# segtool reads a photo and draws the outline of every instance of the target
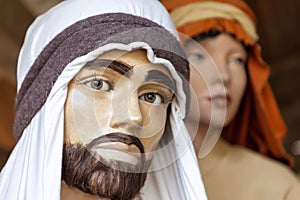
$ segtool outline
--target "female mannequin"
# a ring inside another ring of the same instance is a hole
[[[193,142],[198,157],[202,175],[207,193],[209,199],[298,199],[300,194],[300,186],[298,178],[289,168],[292,164],[290,156],[284,150],[282,140],[286,133],[286,129],[268,82],[269,72],[269,67],[262,59],[260,55],[260,47],[257,42],[258,38],[255,25],[256,21],[255,16],[251,10],[243,1],[231,0],[218,0],[214,1],[200,0],[170,1],[166,0],[162,2],[170,12],[177,28],[182,35],[182,41],[188,55],[191,66],[191,83],[198,100],[200,117],[199,119],[191,112],[188,120],[190,124],[198,123],[198,129]],[[215,136],[220,134],[222,137],[218,140]]]

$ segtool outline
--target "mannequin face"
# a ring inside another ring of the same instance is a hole
[[[247,82],[246,68],[245,67],[247,60],[247,53],[242,44],[226,33],[222,33],[215,37],[205,39],[199,42],[203,48],[199,48],[199,44],[193,43],[189,43],[185,46],[189,59],[193,66],[191,66],[191,85],[197,96],[199,107],[200,119],[200,123],[208,125],[211,124],[218,127],[227,126],[232,120],[236,114],[245,90]]]
[[[102,198],[115,199],[133,199],[140,190],[146,179],[147,172],[152,156],[151,152],[155,149],[163,134],[167,115],[167,109],[172,100],[175,87],[174,81],[165,66],[149,63],[144,50],[136,50],[129,52],[117,50],[112,50],[101,55],[95,60],[86,64],[69,84],[67,98],[65,106],[65,134],[63,155],[62,180],[70,187],[74,187],[84,194],[88,193]]]
[[[78,143],[86,145],[101,136],[107,135],[111,133],[118,133],[135,136],[140,140],[146,153],[153,151],[156,147],[162,136],[166,120],[168,106],[171,102],[173,97],[173,91],[175,87],[174,82],[169,72],[164,66],[150,63],[146,56],[146,51],[138,50],[128,52],[117,50],[112,50],[101,55],[94,61],[87,64],[76,76],[69,84],[68,96],[65,107],[65,141],[71,143]],[[138,149],[133,145],[129,145],[116,141],[96,145],[93,150],[105,157],[107,159],[113,158],[119,160],[126,161],[133,164],[137,162],[136,155],[140,153]]]

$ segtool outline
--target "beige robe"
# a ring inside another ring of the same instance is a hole
[[[203,159],[199,160],[202,175],[207,194],[209,200],[288,200],[300,200],[300,178],[286,166],[276,161],[239,146],[231,145],[224,140],[220,139],[210,154]]]

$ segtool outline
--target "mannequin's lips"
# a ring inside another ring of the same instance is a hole
[[[229,95],[219,94],[215,94],[217,95],[213,95],[209,97],[209,101],[210,101],[216,105],[219,106],[227,106],[229,105],[231,101],[231,97]]]
[[[110,160],[116,160],[125,162],[133,164],[136,164],[140,162],[141,158],[141,153],[137,146],[133,144],[132,145],[128,145],[121,142],[109,142],[105,143],[102,143],[97,145],[93,147],[93,151],[105,158],[105,159]]]
[[[121,151],[134,154],[134,153],[139,154],[140,154],[140,151],[137,146],[133,144],[129,145],[126,144],[121,142],[106,142],[108,143],[103,143],[96,145],[97,146],[93,148],[99,149],[98,148],[114,150]]]
[[[88,149],[92,149],[96,147],[97,146],[105,146],[108,148],[115,149],[116,145],[120,147],[120,150],[127,150],[130,152],[133,147],[131,146],[134,146],[139,149],[140,154],[141,153],[144,153],[144,149],[143,145],[138,137],[134,137],[136,136],[115,132],[117,133],[111,133],[100,136],[99,137],[92,140],[87,146]]]
[[[145,161],[144,150],[143,144],[141,142],[138,138],[132,135],[130,135],[118,132],[114,132],[116,133],[111,133],[103,135],[93,140],[87,145],[87,149],[91,150],[91,151],[96,153],[100,156],[104,157],[107,160],[118,160],[134,164],[134,163],[138,163],[139,161],[143,162]]]

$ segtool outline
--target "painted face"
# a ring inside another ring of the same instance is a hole
[[[149,153],[155,149],[163,134],[167,115],[167,108],[172,100],[175,87],[174,82],[169,72],[164,66],[150,63],[146,56],[146,51],[142,50],[137,50],[128,52],[117,50],[112,50],[101,55],[94,61],[87,64],[76,76],[70,83],[65,108],[65,142],[87,145],[93,143],[95,151],[105,158],[125,161],[133,164],[137,162],[133,154],[140,153],[139,149],[134,145],[127,144],[114,140],[97,145],[97,138],[114,133],[133,136],[138,138],[143,146],[145,153]]]
[[[245,67],[247,60],[247,53],[242,44],[226,33],[222,33],[217,36],[212,38],[207,38],[197,43],[187,43],[186,48],[187,54],[192,66],[191,67],[191,85],[196,94],[199,106],[200,119],[200,123],[208,125],[210,124],[221,127],[228,125],[232,120],[236,114],[243,96],[247,82],[246,68]],[[200,48],[199,43],[202,47],[204,48]]]

